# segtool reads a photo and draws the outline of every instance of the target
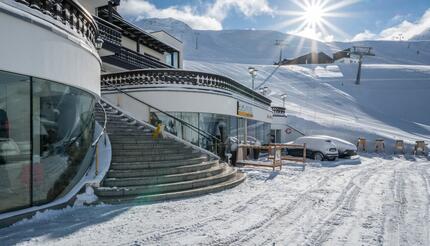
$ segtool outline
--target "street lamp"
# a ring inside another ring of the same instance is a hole
[[[249,74],[250,73],[252,80],[252,88],[254,91],[254,84],[255,78],[257,74],[257,72],[258,70],[253,67],[249,67],[248,70]]]
[[[267,87],[263,87],[263,94],[266,96],[269,92],[269,88],[266,86]]]
[[[287,93],[286,95],[285,93],[281,95],[281,98],[283,102],[283,106],[285,109],[285,102],[287,97]]]

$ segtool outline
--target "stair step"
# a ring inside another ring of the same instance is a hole
[[[224,165],[218,165],[207,169],[185,173],[179,173],[163,175],[155,176],[138,177],[118,178],[108,178],[103,181],[103,186],[112,187],[125,187],[134,186],[151,185],[171,183],[178,182],[200,179],[217,175],[221,173],[224,169]]]
[[[111,164],[111,168],[106,176],[114,178],[133,177],[141,177],[161,175],[190,172],[206,169],[218,164],[217,160],[208,161],[200,160],[187,160],[186,162],[178,163],[179,162],[169,163],[163,163],[166,165],[160,165],[160,163],[149,163],[141,164],[143,163],[133,164],[119,164],[115,163]]]
[[[224,182],[219,183],[209,186],[192,189],[180,191],[161,193],[163,194],[155,194],[139,196],[110,197],[99,197],[100,201],[105,203],[114,204],[127,202],[140,203],[148,203],[162,201],[177,199],[187,198],[221,191],[232,188],[242,183],[246,178],[246,174],[238,172],[234,177]]]
[[[109,138],[112,143],[127,144],[157,144],[155,143],[161,144],[178,143],[170,139],[161,139],[159,138],[154,140],[150,137],[144,138],[145,137],[137,138],[132,136],[128,137],[124,136],[118,136],[110,134],[108,134],[109,136]]]
[[[118,149],[114,147],[112,149],[112,154],[119,157],[124,156],[138,156],[145,155],[143,156],[154,155],[168,155],[185,154],[189,154],[200,153],[190,148],[187,149],[183,147],[181,148],[167,148],[161,149],[163,148],[155,149],[150,148],[134,149]]]
[[[147,150],[156,151],[166,149],[177,149],[181,148],[185,150],[187,150],[191,148],[192,147],[186,146],[182,144],[171,142],[173,143],[163,144],[156,144],[158,143],[152,144],[124,144],[116,143],[112,144],[113,150]]]
[[[138,129],[138,126],[134,126],[130,127],[131,130],[120,129],[116,129],[107,127],[107,132],[115,137],[135,137],[150,139],[152,140],[152,131],[150,132],[146,132]]]
[[[155,168],[143,167],[140,165],[130,164],[112,165],[112,169],[108,173],[107,177],[123,178],[124,177],[145,177],[165,175],[192,172],[208,169],[216,165],[218,165],[218,161],[208,161],[204,162],[200,162],[195,164],[190,164],[179,166],[167,167],[161,167]]]
[[[128,196],[147,195],[161,193],[180,191],[208,186],[227,181],[235,176],[237,172],[236,169],[228,168],[224,169],[222,173],[214,176],[198,179],[187,181],[171,183],[164,184],[150,185],[139,186],[119,187],[101,187],[95,190],[98,196],[106,196],[110,197],[121,196]]]
[[[151,154],[139,155],[131,155],[123,156],[113,155],[112,158],[112,162],[129,162],[150,161],[170,161],[183,160],[202,156],[203,154],[199,152],[195,153],[190,153],[176,154],[162,155],[155,153]]]
[[[145,161],[123,162],[117,162],[113,161],[111,165],[113,166],[126,165],[131,165],[140,166],[140,169],[149,168],[166,168],[182,166],[197,164],[207,160],[207,156],[200,156],[198,157],[192,158],[188,158],[173,160],[159,160]]]

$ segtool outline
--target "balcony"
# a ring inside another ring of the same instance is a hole
[[[103,62],[105,62],[121,67],[131,70],[137,69],[152,68],[170,68],[172,67],[147,55],[139,53],[124,47],[119,47],[117,51],[116,50],[114,55],[104,56],[102,58]]]
[[[247,87],[227,77],[219,75],[201,72],[170,69],[147,69],[145,70],[139,70],[123,72],[119,73],[102,75],[101,82],[102,90],[110,90],[110,84],[119,87],[125,87],[152,85],[190,85],[198,87],[207,87],[219,89],[231,92],[248,98],[252,98],[256,101],[270,107],[271,100]]]
[[[113,46],[119,48],[121,45],[121,40],[122,36],[120,28],[102,19],[95,16],[94,17],[99,28],[99,37],[104,41],[103,45],[103,49],[104,48],[111,50]]]
[[[97,25],[91,15],[77,1],[73,0],[64,0],[60,1],[48,0],[15,0],[15,2],[25,5],[47,16],[51,17],[66,26],[75,31],[79,35],[91,43],[95,46],[97,35],[98,37],[98,30]]]

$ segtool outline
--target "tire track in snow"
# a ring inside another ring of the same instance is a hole
[[[156,232],[152,232],[141,234],[145,237],[138,241],[144,243],[154,241],[159,241],[166,237],[175,235],[175,234],[195,232],[201,230],[201,228],[213,222],[225,222],[225,218],[231,216],[231,212],[235,213],[239,213],[246,210],[247,206],[256,203],[260,200],[265,200],[270,197],[270,192],[272,191],[272,187],[269,186],[255,194],[245,201],[231,208],[227,211],[224,211],[220,213],[206,217],[194,223],[182,226]],[[301,179],[301,174],[293,176],[292,182],[296,182],[300,177]],[[240,217],[236,218],[239,219]]]
[[[332,173],[327,173],[323,180],[319,182],[312,185],[302,193],[298,194],[298,198],[292,201],[288,201],[284,204],[278,209],[269,214],[265,219],[245,229],[235,233],[231,236],[224,239],[217,240],[208,244],[213,245],[229,245],[233,244],[240,245],[245,244],[251,240],[258,235],[258,231],[264,230],[265,229],[278,221],[282,218],[296,210],[298,208],[303,209],[302,213],[299,213],[297,217],[301,217],[306,211],[305,206],[301,206],[306,202],[314,203],[312,195],[308,194],[315,191],[314,188],[324,186],[329,180],[337,175],[354,170],[363,168],[363,166],[353,166],[346,168],[340,169]],[[372,166],[371,170],[377,169],[371,165],[376,163],[372,159],[372,162],[366,165],[364,170],[359,171],[358,175],[369,171],[369,166]],[[269,239],[262,243],[262,245],[266,245],[273,241],[273,239]],[[287,230],[287,228],[282,228],[282,230]],[[297,218],[291,221],[296,221]],[[283,209],[281,208],[286,207]]]
[[[218,229],[217,224],[228,224],[230,225],[237,221],[243,220],[251,211],[252,213],[254,209],[249,207],[253,204],[261,202],[264,203],[270,200],[270,197],[273,196],[273,187],[269,186],[240,204],[234,207],[212,216],[207,217],[189,225],[177,227],[155,233],[149,232],[146,237],[138,241],[142,243],[155,242],[159,242],[167,237],[170,242],[174,239],[173,237],[181,237],[181,234],[186,234],[185,237],[200,231],[212,231]],[[350,167],[334,170],[330,172],[326,170],[320,169],[313,173],[303,173],[306,175],[321,176],[320,180],[316,184],[312,184],[307,187],[305,192],[313,189],[313,187],[327,183],[332,175],[333,176],[358,168],[357,166],[352,166]],[[267,214],[263,220],[249,226],[245,231],[251,231],[256,229],[279,213],[279,208],[271,208],[269,214]],[[292,205],[290,209],[297,207],[302,199],[295,200],[288,200],[279,206],[277,207],[284,207],[291,203]],[[204,244],[215,245],[230,244],[229,239],[225,244],[223,239],[216,239],[213,241]],[[300,183],[303,178],[303,174],[295,175],[293,180],[288,180],[288,183]],[[231,243],[237,240],[238,235],[245,233],[247,233],[242,231],[233,234]],[[204,227],[212,227],[208,230],[205,230]]]
[[[430,176],[428,172],[428,168],[426,168],[420,170],[420,174],[425,184],[426,194],[427,192],[427,198],[425,216],[426,226],[425,241],[425,245],[430,245],[430,200]]]
[[[406,200],[405,193],[404,171],[400,169],[394,170],[390,184],[391,197],[392,201],[388,200],[388,204],[384,204],[385,225],[384,240],[384,244],[391,245],[407,245],[407,240],[404,236],[404,232],[403,230],[405,227],[404,220],[404,216],[406,212]],[[405,163],[403,162],[398,164],[401,165]]]
[[[369,169],[365,169],[356,175],[349,181],[347,185],[338,198],[335,203],[335,207],[332,208],[328,216],[321,221],[305,238],[309,239],[303,244],[310,245],[320,245],[325,242],[326,242],[328,238],[338,226],[343,224],[343,220],[347,217],[353,216],[352,215],[353,210],[354,212],[356,200],[361,191],[363,186],[369,181],[371,177],[377,174],[378,169],[380,169],[381,160],[378,159],[377,166]],[[355,179],[359,179],[358,183],[356,183]]]

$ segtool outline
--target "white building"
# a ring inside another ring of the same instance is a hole
[[[100,94],[100,82],[101,60],[96,49],[98,32],[97,25],[89,12],[74,0],[52,1],[27,1],[1,0],[0,5],[0,73],[0,215],[8,212],[45,204],[61,198],[71,190],[83,176],[91,163],[94,150],[91,146],[95,135],[94,109]]]

